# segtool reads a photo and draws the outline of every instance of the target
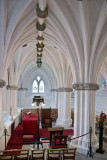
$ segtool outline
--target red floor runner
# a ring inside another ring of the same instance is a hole
[[[10,138],[9,140],[6,148],[7,150],[12,149],[21,149],[22,147],[22,134],[23,136],[22,130],[23,132],[22,128],[22,124],[19,124],[16,128],[13,134]]]

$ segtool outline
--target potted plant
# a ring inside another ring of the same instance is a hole
[[[106,118],[106,114],[102,112],[101,112],[98,123],[99,127],[99,148],[95,151],[99,153],[104,153],[105,151],[103,149],[103,131]]]

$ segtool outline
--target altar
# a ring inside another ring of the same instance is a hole
[[[30,116],[26,114],[25,114],[23,118],[22,125],[23,123],[23,135],[34,135],[34,137],[37,137],[38,129],[38,114],[31,114],[31,116]]]

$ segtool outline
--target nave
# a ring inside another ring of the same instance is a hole
[[[41,96],[44,100],[46,108],[57,109],[58,113],[54,118],[56,119],[56,126],[60,126],[65,128],[70,127],[73,121],[71,115],[71,111],[74,110],[74,138],[80,136],[89,132],[90,128],[92,128],[92,147],[94,148],[98,147],[98,135],[95,128],[96,112],[99,116],[102,110],[107,115],[107,35],[107,0],[18,0],[0,0],[0,76],[0,150],[5,148],[4,137],[4,130],[6,129],[8,134],[12,136],[14,131],[19,123],[20,109],[32,109],[36,110],[38,106],[36,102],[34,106],[31,105],[33,100],[35,100],[35,96]],[[69,144],[77,147],[76,153],[80,152],[86,155],[89,148],[89,136],[88,134],[73,141]],[[51,127],[50,118],[44,120],[42,125]],[[35,126],[34,132],[35,136],[39,133]],[[29,133],[34,130],[29,128]],[[9,138],[7,135],[6,139],[8,143]],[[26,126],[24,130],[26,136]],[[103,157],[106,153],[100,155]],[[49,122],[47,125],[46,121]],[[40,108],[42,107],[40,103]],[[35,125],[37,125],[37,120]]]

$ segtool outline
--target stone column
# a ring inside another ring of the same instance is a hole
[[[56,105],[56,108],[58,108],[57,99],[57,89],[51,89],[52,95],[52,104],[54,109],[55,107]]]
[[[10,117],[13,118],[11,117],[15,115],[18,114],[18,111],[16,102],[17,96],[16,96],[18,88],[17,86],[8,85],[7,88],[7,90],[10,90]]]
[[[58,95],[58,118],[56,122],[56,125],[59,126],[68,127],[72,125],[71,114],[71,94],[72,88],[59,88],[57,89]]]
[[[6,84],[4,80],[0,80],[0,135],[4,134],[3,133],[4,127],[4,123],[2,117],[2,89],[5,85]]]
[[[85,134],[89,132],[90,127],[92,127],[92,133],[93,131],[92,138],[92,142],[93,146],[97,142],[95,134],[95,109],[96,105],[95,104],[96,94],[95,94],[97,89],[99,89],[99,86],[97,84],[89,83],[83,83],[81,84],[73,84],[73,88],[75,91],[75,98],[74,121],[74,137],[77,137]],[[87,153],[87,151],[89,148],[89,134],[86,135],[72,141],[72,144],[76,146],[80,152]]]

